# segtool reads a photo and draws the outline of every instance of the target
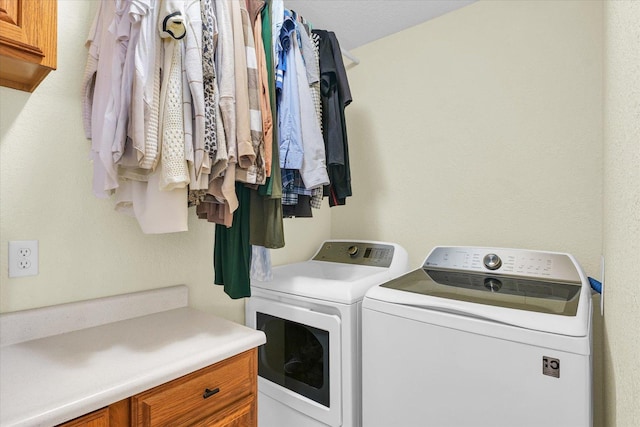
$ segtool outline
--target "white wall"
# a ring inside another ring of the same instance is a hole
[[[606,425],[623,427],[640,425],[640,225],[640,1],[606,1],[605,6],[605,82],[604,137],[605,144],[604,159],[604,251],[606,262],[604,299],[605,303],[605,387]]]
[[[213,252],[214,226],[198,219],[191,211],[188,232],[164,235],[143,235],[134,219],[114,212],[111,201],[96,199],[91,192],[92,167],[88,160],[89,144],[83,134],[80,85],[86,60],[84,43],[98,2],[60,0],[58,4],[58,66],[32,94],[0,87],[0,313],[184,283],[190,287],[191,305],[239,322],[244,322],[244,300],[230,300],[220,287],[213,285]],[[322,240],[329,237],[330,212],[327,206],[312,219],[285,219],[286,248],[271,252],[274,264],[301,260],[311,256]],[[9,279],[7,269],[7,241],[39,239],[40,251],[40,275],[32,277]]]

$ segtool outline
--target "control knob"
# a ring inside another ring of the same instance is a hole
[[[359,250],[358,246],[354,245],[348,247],[347,252],[351,257],[355,257],[357,254]]]
[[[502,262],[499,256],[495,254],[491,253],[486,255],[483,259],[483,262],[486,268],[490,270],[497,270],[502,264]]]
[[[501,281],[495,278],[486,278],[484,281],[484,286],[489,290],[492,292],[497,292],[501,289],[502,285]]]

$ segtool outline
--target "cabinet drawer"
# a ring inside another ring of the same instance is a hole
[[[141,426],[162,426],[170,425],[175,426],[192,425],[231,405],[235,402],[247,397],[255,399],[257,384],[256,350],[254,349],[230,358],[211,366],[192,373],[134,396],[131,401],[132,421]]]

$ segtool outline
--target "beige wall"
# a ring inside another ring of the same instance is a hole
[[[640,257],[638,102],[640,96],[638,42],[639,3],[631,1],[605,2],[604,27],[601,1],[483,1],[353,51],[362,63],[348,71],[355,102],[347,109],[355,195],[344,208],[322,209],[314,220],[285,220],[287,248],[272,253],[275,265],[306,259],[325,237],[394,240],[409,250],[414,267],[434,244],[513,246],[572,252],[590,276],[600,277],[600,253],[607,257],[605,344],[606,423],[602,425],[602,379],[595,373],[596,426],[640,426],[639,314],[638,283]],[[109,202],[93,198],[90,187],[91,167],[87,160],[89,146],[81,131],[80,82],[86,56],[83,44],[96,3],[59,0],[59,66],[32,95],[0,87],[0,311],[4,312],[182,283],[189,285],[194,306],[242,322],[243,301],[231,301],[212,281],[213,226],[190,217],[190,232],[160,236],[143,236],[133,219],[114,213]],[[36,239],[40,241],[40,274],[34,278],[7,279],[7,240]],[[599,349],[597,332],[595,358],[598,366]]]
[[[602,150],[602,4],[598,2],[482,1],[355,50],[362,63],[348,72],[355,102],[347,108],[351,154],[357,161],[352,166],[354,193],[350,209],[332,212],[332,235],[396,240],[410,250],[412,265],[418,265],[431,247],[444,244],[505,246],[572,252],[590,275],[598,274],[601,250]]]
[[[111,201],[96,199],[91,192],[92,167],[88,160],[89,146],[82,129],[80,84],[86,59],[84,44],[98,2],[60,0],[59,4],[58,69],[50,74],[33,94],[0,87],[0,285],[0,312],[6,312],[184,283],[189,286],[192,305],[239,322],[244,322],[244,300],[230,300],[219,286],[213,286],[213,250],[214,226],[196,218],[191,211],[189,232],[163,235],[143,235],[134,219],[114,212]],[[329,237],[330,213],[327,206],[312,219],[285,220],[286,248],[271,253],[275,264],[300,260],[310,257],[321,241]],[[7,272],[7,241],[39,239],[40,259],[39,276],[9,279]]]
[[[640,176],[640,1],[607,1],[604,6],[605,40],[604,176],[604,252],[606,260],[605,283],[605,386],[606,426],[640,426]]]
[[[482,1],[352,51],[362,62],[348,71],[354,100],[347,110],[352,166],[354,197],[348,201],[350,209],[332,211],[332,236],[398,241],[409,251],[412,266],[418,266],[434,245],[479,245],[529,248],[574,253],[588,275],[599,277],[602,248],[602,99],[603,57],[602,2],[591,1]],[[601,318],[595,315],[594,377],[595,426],[602,425]]]

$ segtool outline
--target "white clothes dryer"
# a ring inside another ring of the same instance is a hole
[[[246,324],[265,333],[268,343],[258,348],[258,427],[361,427],[361,304],[365,293],[370,288],[399,276],[409,270],[407,252],[397,244],[377,242],[332,240],[323,243],[315,255],[308,261],[274,267],[272,282],[252,282],[251,289],[252,295],[246,303]]]
[[[590,427],[592,423],[592,362],[591,295],[588,280],[575,259],[568,254],[510,249],[455,247],[437,247],[427,257],[422,267],[384,284],[371,288],[363,301],[363,427],[406,427]]]

